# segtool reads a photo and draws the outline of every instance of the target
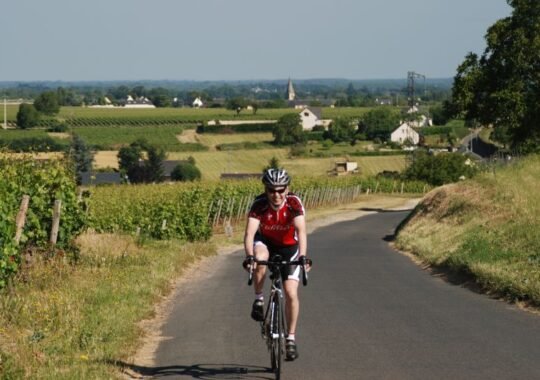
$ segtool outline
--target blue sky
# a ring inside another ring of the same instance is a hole
[[[0,81],[64,80],[223,80],[335,78],[360,79],[405,78],[407,71],[413,70],[432,78],[455,76],[456,67],[470,50],[480,54],[485,47],[484,36],[488,27],[499,19],[510,15],[511,9],[504,0],[237,0],[8,0],[0,4]]]

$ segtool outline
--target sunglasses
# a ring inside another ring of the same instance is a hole
[[[269,193],[275,193],[282,194],[287,190],[286,186],[285,188],[278,189],[272,188],[266,188],[266,191]]]

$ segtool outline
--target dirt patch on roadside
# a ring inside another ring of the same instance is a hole
[[[161,335],[162,327],[171,313],[175,297],[183,287],[197,287],[201,283],[210,278],[217,269],[221,267],[221,262],[229,255],[244,248],[242,244],[231,244],[219,249],[216,256],[203,258],[183,272],[182,276],[171,284],[173,290],[156,305],[154,319],[140,321],[139,326],[144,331],[144,341],[137,352],[129,361],[135,367],[152,367],[154,363],[154,356],[161,341],[167,338]],[[332,208],[314,210],[307,216],[308,234],[319,228],[343,221],[353,220],[365,215],[372,214],[380,210],[405,210],[414,208],[420,199],[414,198],[375,196],[367,196],[364,200],[355,203]],[[126,367],[124,374],[126,379],[142,379],[146,377]],[[236,231],[239,236],[242,231]],[[234,241],[239,241],[238,235]]]

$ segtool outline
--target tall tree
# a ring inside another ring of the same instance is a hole
[[[327,132],[324,134],[326,139],[327,138],[335,142],[352,141],[357,131],[357,125],[351,121],[351,119],[343,117],[337,117],[330,125]]]
[[[88,172],[90,169],[91,171],[94,155],[91,149],[82,138],[78,135],[74,133],[73,138],[71,145],[70,152],[71,158],[74,162],[77,172]]]
[[[35,109],[34,105],[24,103],[19,106],[19,110],[16,117],[17,119],[17,127],[23,129],[27,129],[36,126],[39,121],[40,117],[39,112]]]
[[[378,107],[366,113],[362,118],[360,125],[361,132],[365,134],[368,139],[373,139],[378,138],[382,140],[386,140],[389,139],[391,132],[398,127],[399,121],[399,114],[386,107]]]
[[[153,146],[143,139],[139,139],[128,146],[120,149],[118,156],[120,169],[127,175],[130,182],[135,183],[145,182],[147,183],[163,181],[163,161],[165,158],[165,152],[161,149]],[[144,159],[144,152],[146,152],[147,160]]]
[[[305,141],[305,137],[301,123],[301,119],[299,114],[295,113],[292,113],[281,116],[278,120],[272,131],[274,138],[274,142],[279,145],[286,144],[284,145],[302,143]]]
[[[488,29],[486,36],[487,47],[480,58],[474,53],[468,54],[463,63],[458,67],[453,86],[451,108],[454,114],[462,114],[468,122],[477,122],[483,125],[493,125],[498,132],[493,135],[503,142],[508,139],[513,147],[521,149],[526,152],[540,151],[540,53],[540,2],[536,0],[506,0],[513,9],[511,16],[499,20]]]
[[[34,103],[34,107],[41,113],[47,115],[55,115],[59,112],[60,108],[58,97],[57,93],[53,91],[47,91],[42,93],[35,99]]]

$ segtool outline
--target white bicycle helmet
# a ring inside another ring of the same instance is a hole
[[[262,181],[265,185],[274,187],[283,186],[288,186],[291,180],[286,170],[282,169],[275,169],[271,168],[266,170],[262,179]]]

